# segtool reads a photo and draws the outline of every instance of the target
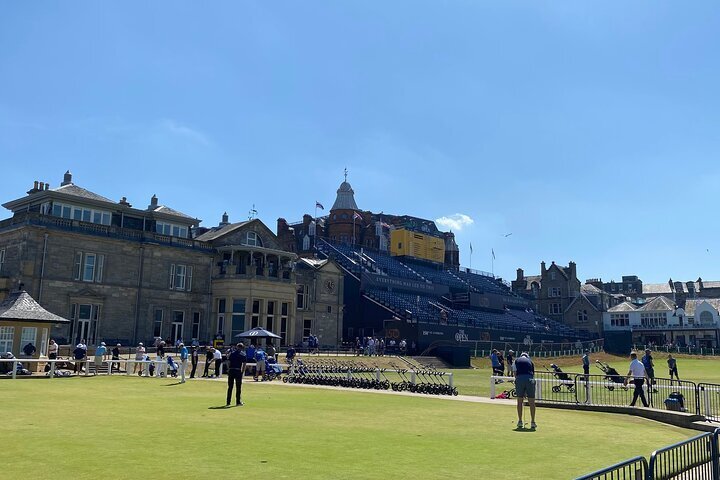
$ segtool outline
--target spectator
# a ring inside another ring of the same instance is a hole
[[[491,365],[494,376],[503,376],[503,371],[501,367],[501,362],[500,364],[498,353],[499,353],[497,349],[493,349],[490,355]]]
[[[48,358],[52,360],[53,359],[57,359],[59,348],[58,344],[53,340],[55,339],[50,339],[49,345],[48,348]]]
[[[277,359],[276,355],[276,351],[272,341],[268,341],[266,345],[266,353],[268,357],[271,357],[276,360]]]
[[[230,406],[232,397],[233,387],[234,385],[236,389],[236,406],[243,406],[244,404],[241,399],[242,378],[246,367],[247,361],[244,344],[242,342],[237,344],[236,348],[228,357],[229,364],[228,375],[228,387],[226,401],[226,406]]]
[[[399,344],[400,352],[403,357],[406,353],[407,347],[407,343],[405,339],[402,339]]]
[[[95,373],[97,376],[98,370],[102,365],[104,360],[105,353],[106,355],[107,350],[105,342],[101,342],[100,346],[96,348],[94,360],[95,368]]]
[[[158,359],[162,360],[164,358],[165,354],[165,349],[166,343],[162,340],[158,343],[157,347],[156,352]]]
[[[359,337],[356,337],[355,342],[355,350],[356,356],[360,356],[362,352],[362,343]]]
[[[135,356],[135,362],[133,370],[133,374],[137,371],[139,375],[142,375],[143,369],[143,364],[138,362],[142,362],[145,358],[146,351],[143,343],[141,341],[136,349]]]
[[[368,354],[369,356],[373,356],[375,353],[375,341],[373,337],[368,338],[367,346]]]
[[[680,380],[678,375],[677,364],[676,359],[669,353],[667,361],[669,372],[670,384],[673,385],[673,375],[680,386]]]
[[[514,352],[513,350],[509,350],[506,356],[507,377],[508,376],[513,376],[513,370]]]
[[[626,378],[623,384],[627,386],[630,377],[632,376],[635,387],[632,401],[630,406],[634,406],[638,398],[640,398],[644,406],[649,407],[643,390],[643,386],[647,373],[643,363],[638,360],[636,352],[632,352],[630,356],[631,360],[630,367]]]
[[[655,383],[654,380],[655,377],[654,372],[654,364],[650,349],[646,349],[645,354],[642,358],[642,363],[645,368],[646,373],[648,380],[648,389]]]
[[[535,422],[535,415],[536,411],[535,400],[535,392],[534,365],[527,352],[523,352],[514,362],[515,368],[515,381],[517,397],[517,411],[518,417],[517,428],[524,428],[523,417],[523,400],[526,396],[530,408],[531,420],[531,429],[535,429],[537,426]]]
[[[207,347],[206,348],[206,358],[204,367],[204,371],[202,377],[205,378],[209,377],[209,370],[210,366],[213,361],[214,357],[213,348],[209,346]]]
[[[180,357],[179,367],[181,378],[181,383],[185,383],[185,379],[187,364],[189,353],[187,348],[181,341],[178,346],[180,349],[179,355]]]
[[[215,363],[215,377],[218,378],[221,376],[222,352],[219,349],[215,348],[213,350],[213,359]]]
[[[255,355],[256,347],[254,343],[251,343],[246,352],[246,356],[249,361],[254,363],[255,359]],[[256,369],[251,366],[246,366],[247,369],[246,374],[249,374],[255,376],[256,374]]]
[[[195,377],[195,375],[199,359],[199,353],[198,348],[196,345],[192,345],[190,356],[192,368],[191,370],[190,377],[191,379]]]
[[[296,355],[296,351],[295,349],[292,345],[287,349],[286,354],[286,362],[291,365],[293,364]]]
[[[583,370],[585,377],[585,381],[587,382],[589,377],[590,361],[589,354],[589,350],[586,349],[582,357],[582,362]]]
[[[258,348],[255,352],[255,358],[256,368],[254,380],[257,381],[259,380],[264,381],[265,377],[265,362],[267,355],[262,349],[263,348]]]
[[[505,370],[505,359],[504,359],[502,351],[497,351],[497,355],[499,363],[499,367],[500,375],[503,375]]]
[[[35,354],[36,350],[36,347],[32,344],[34,343],[30,342],[23,347],[23,352],[26,356],[31,357]]]
[[[121,344],[117,343],[115,347],[112,349],[111,354],[111,359],[112,361],[110,365],[110,373],[112,373],[113,367],[117,367],[116,368],[119,374],[120,370],[119,365],[120,354],[120,350]]]

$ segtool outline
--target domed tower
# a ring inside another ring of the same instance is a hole
[[[329,213],[327,221],[327,232],[326,234],[330,241],[350,244],[354,242],[360,243],[360,234],[363,230],[365,220],[362,213],[360,213],[354,198],[354,191],[351,186],[347,181],[347,170],[345,170],[345,179],[341,184],[337,191],[336,199]]]

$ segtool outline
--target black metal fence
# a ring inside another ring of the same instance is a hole
[[[703,415],[708,420],[716,422],[720,422],[720,385],[705,383],[700,383],[698,386],[697,396],[698,394],[698,414]]]
[[[580,477],[576,480],[646,480],[648,472],[648,463],[645,458],[639,456],[592,473]]]
[[[720,451],[718,451],[720,428],[711,433],[705,433],[692,438],[655,451],[651,454],[649,463],[644,457],[637,457],[577,478],[579,480],[658,480],[681,479],[707,480],[720,478]]]

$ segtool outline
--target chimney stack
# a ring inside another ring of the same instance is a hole
[[[72,175],[70,171],[68,171],[70,170],[66,171],[63,178],[63,183],[62,181],[61,186],[72,184]]]
[[[219,225],[220,226],[225,226],[229,224],[229,217],[227,213],[228,212],[224,212],[222,216],[222,220]]]
[[[148,210],[153,210],[157,208],[158,204],[158,199],[156,195],[154,194],[151,198],[151,202],[149,206],[148,205]]]

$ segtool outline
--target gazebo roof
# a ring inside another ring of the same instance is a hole
[[[16,320],[36,322],[56,323],[70,323],[70,320],[64,318],[49,312],[37,303],[25,290],[10,293],[6,299],[0,305],[0,320]]]

